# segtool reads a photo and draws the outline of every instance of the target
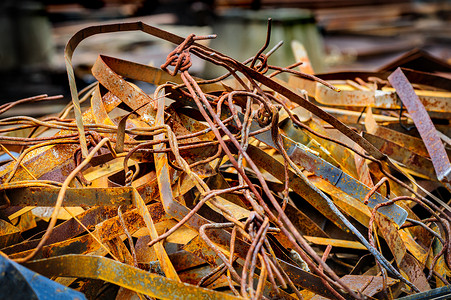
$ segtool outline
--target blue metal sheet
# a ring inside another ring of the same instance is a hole
[[[48,300],[59,299],[63,300],[67,299],[80,300],[86,299],[83,294],[60,284],[53,281],[26,268],[21,265],[14,262],[1,255],[0,256],[0,299],[31,299]]]

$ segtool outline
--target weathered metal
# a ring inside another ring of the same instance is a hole
[[[96,224],[102,223],[104,221],[114,217],[117,213],[117,209],[114,207],[105,207],[102,206],[98,207],[94,207],[77,216],[78,220],[87,228],[94,228]],[[64,241],[65,240],[72,238],[83,233],[84,229],[80,224],[72,218],[55,227],[52,236],[47,241],[46,245]],[[28,240],[11,246],[11,247],[1,249],[6,254],[17,253],[34,248],[38,243],[40,234],[36,234],[28,239]]]
[[[180,280],[163,246],[162,243],[156,243],[154,248],[162,269],[167,277],[173,280],[181,282]],[[145,222],[148,230],[149,230],[149,234],[152,239],[157,239],[158,235],[151,215],[147,209],[143,200],[137,191],[135,189],[134,194],[134,204],[138,209],[139,214],[141,215]]]
[[[282,142],[288,154],[293,161],[316,175],[325,179],[335,186],[339,188],[355,198],[363,200],[364,196],[368,193],[370,189],[359,181],[355,179],[339,169],[314,154],[307,148],[301,144],[297,143],[284,135],[280,135],[282,139]],[[381,209],[378,211],[399,225],[403,224],[407,216],[407,212],[399,207],[394,206],[392,207],[385,207],[386,211]],[[275,147],[273,140],[269,132],[264,132],[255,136],[255,138],[270,146]],[[375,193],[369,200],[368,205],[372,208],[379,203],[387,201],[379,194]],[[261,129],[261,128],[255,121],[251,127],[251,132]]]
[[[284,68],[268,65],[270,30],[265,44],[255,56],[242,63],[196,42],[213,36],[190,36],[183,38],[139,22],[89,27],[75,34],[66,47],[66,60],[73,104],[55,118],[37,119],[21,116],[0,120],[0,133],[11,135],[14,130],[25,130],[28,137],[0,136],[1,149],[13,159],[0,168],[0,210],[2,253],[48,276],[67,276],[75,279],[55,279],[68,284],[79,282],[81,291],[93,290],[94,284],[85,278],[101,280],[121,286],[117,296],[147,295],[158,298],[199,298],[220,299],[303,298],[358,299],[401,295],[401,285],[406,285],[409,293],[421,291],[447,283],[451,258],[450,221],[448,199],[440,193],[432,166],[445,178],[447,169],[439,172],[429,146],[399,130],[391,130],[393,123],[410,118],[400,112],[396,93],[386,88],[388,73],[358,73],[326,74],[319,77],[293,70],[299,63]],[[160,69],[100,55],[91,70],[98,82],[79,94],[76,89],[71,60],[74,49],[84,38],[101,33],[134,30],[142,31],[178,45]],[[441,91],[413,91],[428,102],[423,105],[436,118],[445,118],[449,106],[446,79],[429,74],[406,71],[417,87],[425,88],[425,83]],[[191,54],[224,68],[226,74],[214,80],[203,80],[190,75]],[[149,95],[127,79],[147,82],[156,86],[154,96]],[[355,92],[343,85],[342,92],[324,80],[345,79]],[[33,210],[34,206],[56,207],[50,218]],[[68,220],[56,225],[63,207],[79,206],[66,211]],[[321,101],[335,105],[348,104],[347,110],[323,107]],[[443,210],[419,193],[418,188],[443,206]],[[90,107],[82,114],[79,103],[90,99]],[[274,77],[283,72],[290,74],[289,83]],[[359,257],[369,252],[374,259],[359,263]],[[372,106],[362,119],[361,105]],[[0,107],[0,113],[24,101]],[[60,130],[55,136],[48,136],[47,129]],[[76,120],[66,118],[73,108]],[[338,113],[356,118],[335,118]],[[307,100],[308,91],[317,102]],[[25,101],[48,99],[40,96]],[[97,256],[110,255],[115,261]],[[10,150],[19,151],[16,159]],[[385,257],[390,251],[393,262]],[[442,143],[435,135],[433,143]],[[322,100],[320,93],[331,97]],[[47,224],[47,230],[38,233]]]
[[[4,248],[11,245],[15,244],[21,241],[22,239],[20,234],[21,232],[20,230],[6,221],[4,220],[0,220],[0,249]]]
[[[70,207],[81,206],[94,206],[96,205],[109,206],[132,205],[133,190],[131,187],[95,188],[83,187],[85,188],[69,188],[66,192],[64,200],[66,206]],[[16,206],[54,206],[59,192],[59,188],[43,187],[30,187],[26,189],[16,189],[8,191],[7,195],[11,202],[11,205]]]
[[[447,154],[432,122],[426,110],[419,100],[413,88],[405,76],[400,68],[399,68],[391,74],[388,79],[396,91],[412,118],[424,142],[430,156],[439,181],[444,181],[450,184],[451,178],[451,164]]]
[[[422,174],[432,179],[436,178],[433,165],[431,160],[426,157],[421,156],[412,151],[400,146],[393,142],[384,139],[378,136],[368,133],[364,133],[364,137],[368,140],[379,149],[379,150],[409,169],[417,173]]]
[[[59,257],[33,261],[26,264],[28,268],[35,270],[46,276],[76,277],[98,279],[110,282],[145,295],[162,299],[239,299],[241,298],[223,293],[215,292],[204,288],[200,288],[192,285],[175,281],[162,276],[144,271],[125,264],[120,263],[110,259],[96,256],[70,255],[59,256]]]
[[[92,72],[94,76],[99,82],[101,84],[117,97],[124,103],[134,110],[140,115],[142,115],[146,112],[151,113],[152,110],[148,111],[149,109],[148,104],[152,101],[151,97],[150,97],[141,90],[136,88],[120,77],[123,74],[118,74],[112,71],[107,64],[103,61],[102,56],[99,56],[95,64],[93,65]]]

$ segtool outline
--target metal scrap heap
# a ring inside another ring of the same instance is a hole
[[[12,159],[0,167],[1,209],[0,297],[52,298],[183,299],[380,299],[438,294],[449,288],[451,254],[450,243],[450,205],[449,116],[451,112],[451,80],[437,75],[398,68],[395,72],[326,74],[317,76],[295,70],[301,63],[283,67],[268,65],[270,27],[266,43],[257,54],[242,63],[197,42],[215,37],[190,35],[186,39],[139,22],[88,27],[76,33],[67,44],[65,53],[72,103],[57,116],[38,118],[19,116],[0,119],[0,147]],[[97,33],[139,30],[178,45],[160,68],[100,55],[91,70],[97,82],[81,91],[77,90],[71,60],[75,49],[82,40]],[[191,55],[224,68],[224,75],[214,80],[203,80],[190,75]],[[20,103],[55,99],[44,95],[2,105],[1,113]],[[155,86],[154,95],[148,95],[132,82],[145,81]],[[288,80],[278,79],[281,72],[289,76]],[[84,101],[91,101],[87,109],[81,109]]]

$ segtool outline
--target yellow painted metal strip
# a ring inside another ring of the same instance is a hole
[[[158,234],[151,216],[147,209],[145,204],[139,193],[134,188],[133,193],[133,199],[134,203],[138,209],[138,211],[143,218],[149,231],[150,237],[154,239],[158,238]],[[165,250],[162,243],[158,242],[153,246],[155,250],[157,256],[163,270],[166,276],[171,279],[178,281],[181,281]]]
[[[363,250],[367,250],[367,249],[364,245],[359,242],[354,241],[342,240],[328,238],[316,237],[308,236],[304,236],[305,239],[310,242],[314,244],[321,245],[326,245],[324,246],[330,245],[333,247],[347,248],[354,249]]]

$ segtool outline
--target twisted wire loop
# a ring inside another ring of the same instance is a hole
[[[271,67],[271,66],[268,65],[268,55],[264,54],[265,53],[261,53],[257,56],[256,61],[260,62],[259,63],[254,65],[252,68],[256,71],[262,74],[266,74]]]
[[[196,37],[195,34],[190,34],[186,39],[171,52],[168,55],[165,63],[161,65],[161,69],[166,71],[174,77],[179,71],[183,72],[188,70],[192,65],[189,49],[193,44],[197,40],[205,38],[206,37]],[[175,67],[173,71],[168,70],[169,66]]]

